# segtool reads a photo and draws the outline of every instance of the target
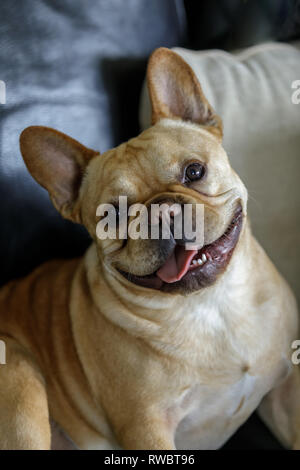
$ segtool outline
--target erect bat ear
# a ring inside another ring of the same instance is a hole
[[[179,119],[192,122],[203,126],[207,126],[207,130],[222,138],[222,122],[220,117],[216,113],[205,97],[199,82],[192,68],[184,61],[180,55],[166,48],[159,48],[154,51],[149,60],[147,72],[147,80],[152,110],[152,123],[154,124],[162,118]]]
[[[50,128],[39,126],[33,126],[25,129],[20,136],[20,147],[23,158],[29,171],[39,184],[47,190],[54,205],[59,212],[65,217],[76,222],[80,222],[80,215],[79,192],[85,168],[91,159],[100,153],[85,147],[77,141],[62,133]]]

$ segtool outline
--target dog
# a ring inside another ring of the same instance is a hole
[[[181,57],[169,49],[159,48],[149,57],[147,80],[152,109],[152,126],[137,137],[101,155],[56,130],[35,126],[25,129],[20,138],[21,152],[30,174],[47,190],[54,205],[64,218],[85,225],[93,242],[82,259],[49,261],[23,279],[12,281],[0,290],[0,338],[6,345],[6,365],[0,366],[0,448],[41,450],[59,447],[85,449],[145,449],[156,450],[220,448],[257,408],[261,417],[285,447],[300,449],[300,370],[293,364],[291,344],[299,337],[299,323],[296,302],[289,288],[252,234],[247,215],[247,190],[230,165],[222,144],[222,121],[208,102],[193,71]],[[148,207],[154,203],[203,205],[204,209],[204,239],[201,247],[186,251],[186,240],[172,236],[168,239],[100,239],[96,234],[98,204],[116,204],[120,195],[127,197],[129,204],[141,203]],[[57,432],[51,433],[51,427],[64,434],[65,443],[57,444]]]

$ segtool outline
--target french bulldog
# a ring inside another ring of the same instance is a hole
[[[300,368],[293,364],[291,344],[299,337],[299,321],[295,300],[288,286],[253,236],[247,216],[247,190],[230,165],[222,144],[222,121],[208,102],[194,73],[179,55],[165,48],[158,48],[148,62],[147,80],[152,109],[152,126],[137,137],[101,155],[56,130],[38,126],[25,129],[20,138],[21,152],[30,174],[47,190],[54,205],[62,216],[85,226],[92,238],[92,244],[82,259],[49,261],[23,279],[10,282],[0,290],[0,338],[6,345],[6,364],[0,366],[0,449],[49,449],[57,447],[88,449],[219,449],[257,408],[261,417],[285,447],[300,449]],[[141,203],[148,207],[157,202],[202,205],[204,209],[204,241],[198,249],[186,250],[186,239],[172,236],[168,239],[101,239],[96,235],[97,207],[101,204],[117,204],[119,196],[126,196],[130,204]],[[51,427],[64,434],[65,443],[57,443],[57,432],[51,433]]]

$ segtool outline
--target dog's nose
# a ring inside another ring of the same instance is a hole
[[[159,199],[161,200],[156,200],[151,203],[148,208],[148,222],[150,226],[158,229],[159,239],[170,239],[175,240],[177,244],[193,243],[194,239],[190,239],[185,236],[184,229],[184,218],[185,214],[184,209],[184,205],[170,199]]]

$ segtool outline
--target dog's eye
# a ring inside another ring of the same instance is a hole
[[[192,163],[186,167],[185,174],[185,182],[190,182],[195,181],[200,179],[204,176],[205,170],[205,166],[200,163]]]

